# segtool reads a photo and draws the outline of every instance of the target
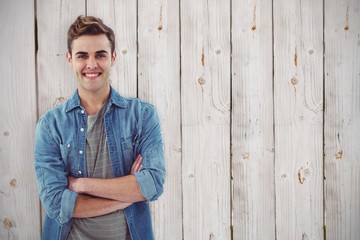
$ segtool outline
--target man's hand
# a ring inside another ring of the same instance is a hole
[[[142,167],[142,163],[141,165],[142,159],[142,155],[141,157],[140,153],[134,162],[131,169],[131,174],[134,174],[136,172],[140,172],[140,171]]]
[[[68,179],[68,189],[75,192],[81,193],[81,188],[80,190],[81,184],[80,182],[82,178],[75,178],[71,176],[69,176]]]

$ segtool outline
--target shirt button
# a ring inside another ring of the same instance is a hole
[[[81,150],[80,149],[79,154],[83,154],[83,151]]]
[[[85,113],[84,110],[81,110],[81,113],[84,114]]]
[[[83,132],[84,130],[84,128],[80,128],[80,131]]]
[[[67,148],[70,148],[70,144],[67,144]]]
[[[81,174],[82,173],[79,169],[78,173]]]

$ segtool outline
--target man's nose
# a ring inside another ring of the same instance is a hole
[[[95,58],[93,57],[89,57],[87,63],[87,68],[89,69],[93,69],[97,67],[97,63]]]

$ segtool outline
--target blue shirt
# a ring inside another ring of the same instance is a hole
[[[46,217],[44,222],[42,239],[67,239],[71,227],[74,208],[78,193],[67,189],[67,177],[71,176],[79,178],[87,176],[86,161],[85,157],[87,120],[87,115],[80,102],[77,90],[73,97],[58,107],[51,109],[41,117],[36,127],[35,146],[35,168],[40,197],[46,212]],[[112,165],[112,171],[113,177],[119,177],[131,174],[131,165],[140,153],[143,158],[141,171],[134,173],[142,193],[147,201],[133,203],[124,210],[132,240],[154,239],[149,206],[149,202],[155,200],[162,194],[165,177],[165,169],[162,140],[158,116],[154,107],[150,104],[137,99],[121,97],[112,87],[104,118],[104,123],[109,149],[109,153]]]

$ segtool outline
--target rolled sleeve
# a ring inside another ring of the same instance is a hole
[[[140,147],[140,152],[143,158],[142,163],[143,166],[141,171],[134,173],[139,185],[141,192],[147,201],[152,201],[157,200],[159,196],[163,193],[163,185],[165,181],[166,173],[164,160],[164,156],[162,139],[158,115],[157,114],[155,109],[152,105],[148,105],[144,110],[142,117],[142,123],[139,147]]]
[[[70,189],[65,189],[63,192],[61,202],[61,207],[58,220],[59,220],[60,223],[63,224],[67,223],[73,216],[74,209],[76,200],[78,196],[78,193],[68,190]]]
[[[140,189],[141,192],[147,201],[152,201],[157,199],[158,191],[156,188],[156,187],[150,172],[146,170],[142,170],[144,171],[138,172],[134,174],[138,182]]]
[[[55,139],[45,118],[41,118],[36,128],[35,145],[35,169],[40,198],[48,216],[53,219],[54,219],[61,225],[69,222],[73,215],[73,212],[78,194],[67,189],[68,184],[67,179],[68,175],[60,153],[59,144]]]

